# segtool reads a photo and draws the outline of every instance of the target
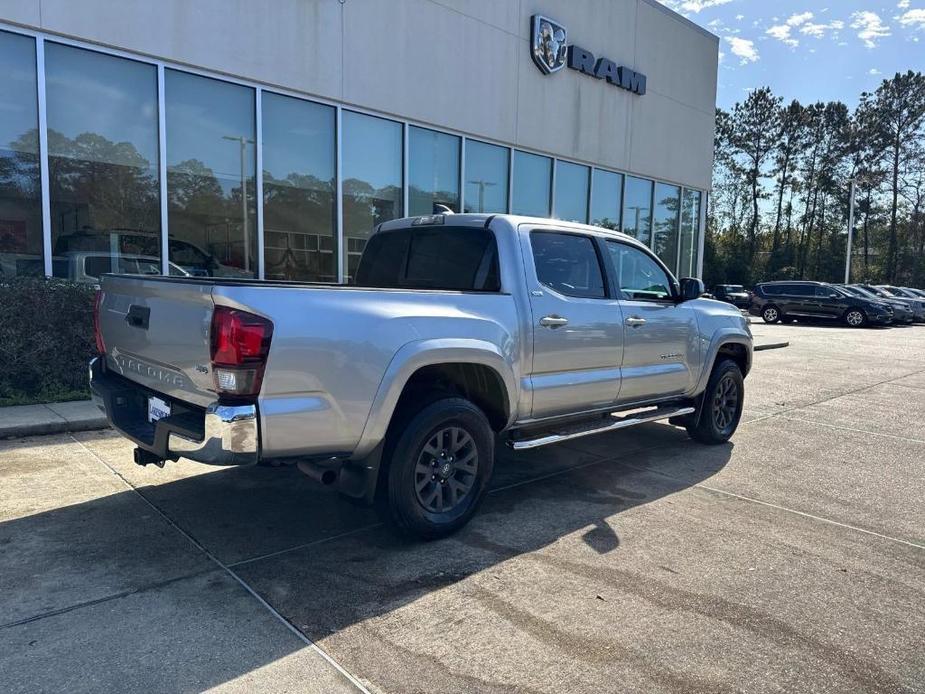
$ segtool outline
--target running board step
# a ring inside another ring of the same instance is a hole
[[[510,444],[514,450],[526,450],[587,436],[602,433],[646,423],[687,415],[695,412],[695,408],[691,406],[682,407],[664,407],[639,411],[622,412],[612,413],[611,417],[616,421],[600,423],[600,419],[590,426],[586,423],[574,424],[570,426],[564,425],[561,428],[549,431],[538,437],[512,441]]]

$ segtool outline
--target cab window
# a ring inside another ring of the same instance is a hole
[[[606,245],[610,253],[619,287],[625,298],[635,300],[663,301],[672,299],[672,282],[669,276],[657,262],[645,252],[633,246],[613,241],[607,241]]]
[[[538,281],[551,289],[564,295],[581,298],[606,298],[601,265],[593,240],[587,236],[555,232],[533,231],[530,236]]]

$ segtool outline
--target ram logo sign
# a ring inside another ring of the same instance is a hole
[[[614,86],[639,95],[646,94],[646,76],[625,66],[619,65],[605,57],[598,58],[591,52],[576,45],[567,45],[567,31],[564,26],[542,15],[534,15],[531,19],[532,49],[532,58],[540,70],[545,74],[556,72],[565,66],[596,79],[602,80]]]

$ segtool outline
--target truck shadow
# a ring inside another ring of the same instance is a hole
[[[83,443],[132,483],[149,502],[244,581],[311,639],[323,641],[359,623],[388,613],[481,572],[500,570],[504,562],[576,534],[593,557],[621,551],[621,513],[689,488],[719,472],[728,461],[734,445],[707,447],[691,442],[680,429],[652,423],[638,428],[521,454],[499,447],[493,486],[479,514],[463,531],[442,541],[422,543],[397,538],[372,509],[360,507],[318,487],[294,469],[251,468],[211,471],[162,483],[153,469],[138,471],[128,463],[132,449],[109,434],[82,434]],[[216,571],[217,566],[132,491],[125,491],[0,522],[0,641],[33,618],[86,606],[121,592],[136,593],[180,579]],[[215,655],[197,662],[192,649],[187,663],[180,643],[152,644],[140,635],[147,649],[169,648],[176,666],[170,685],[204,687],[226,682],[302,647],[289,643]],[[110,661],[106,666],[117,674],[123,667]],[[104,640],[112,637],[106,632],[86,636]],[[131,647],[121,656],[130,668]]]

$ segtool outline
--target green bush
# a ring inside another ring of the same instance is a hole
[[[0,282],[0,365],[0,406],[89,398],[87,364],[96,351],[92,317],[95,289],[89,285],[43,278],[18,278],[11,281]]]

